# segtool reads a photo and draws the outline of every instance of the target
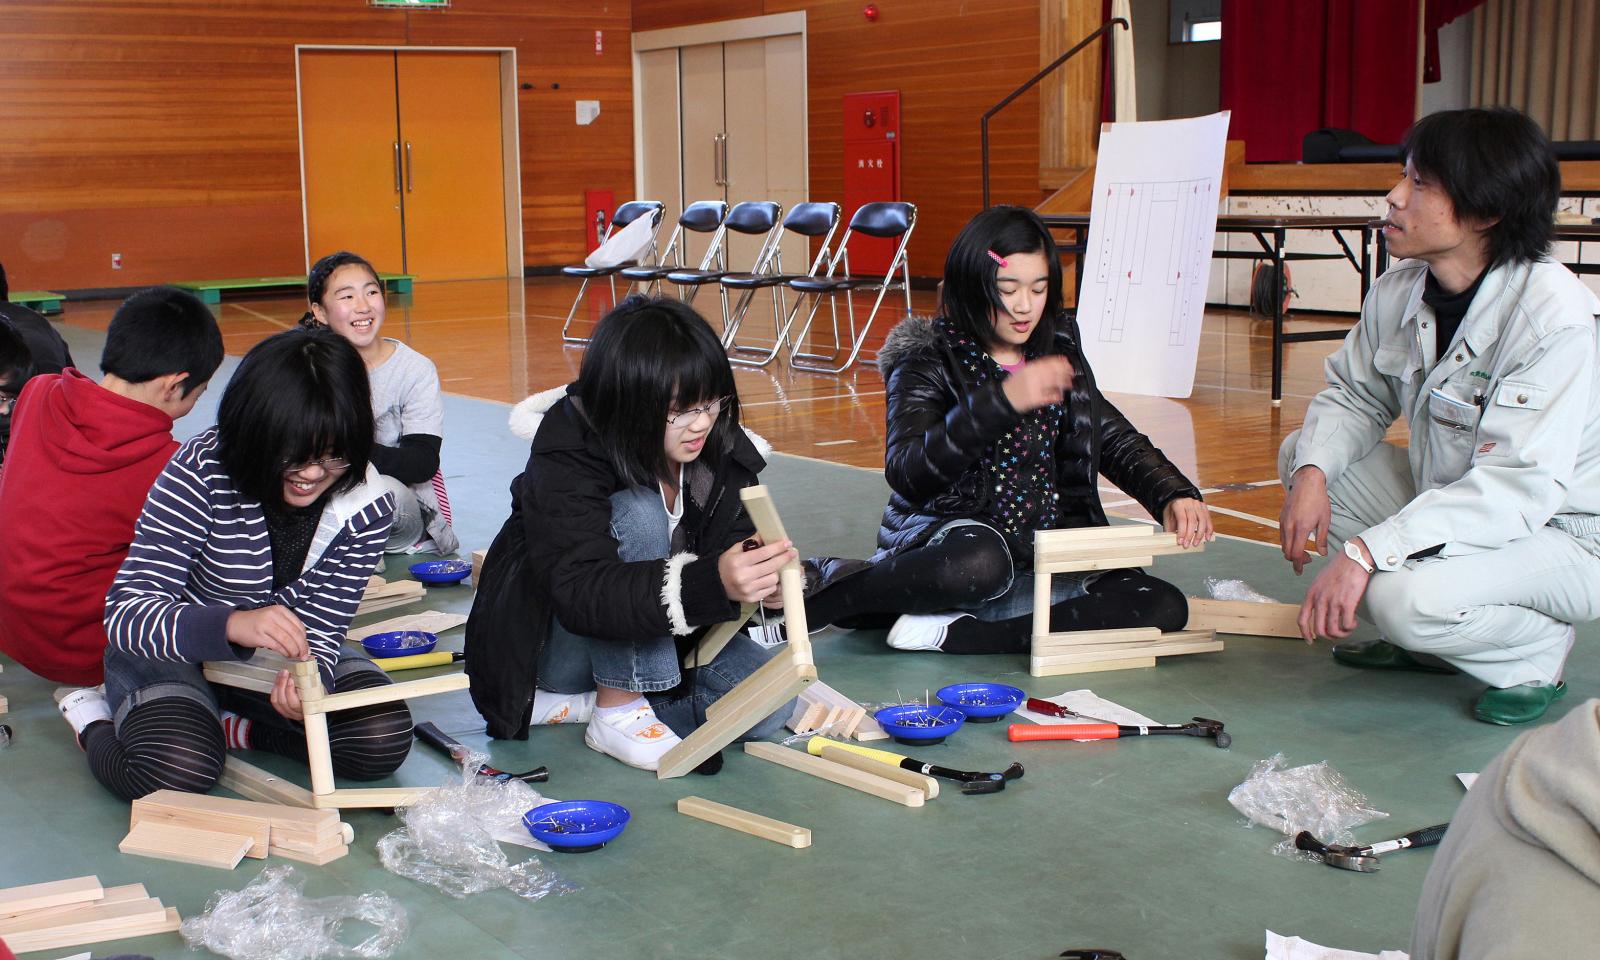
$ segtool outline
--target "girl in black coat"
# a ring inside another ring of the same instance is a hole
[[[526,400],[512,417],[536,417],[528,466],[512,483],[512,512],[487,554],[465,635],[471,694],[493,737],[526,739],[530,722],[588,722],[585,743],[632,766],[655,770],[660,757],[703,720],[704,708],[767,661],[769,650],[740,634],[712,661],[682,676],[678,665],[703,628],[737,617],[741,603],[778,598],[778,569],[796,556],[790,541],[747,549],[753,530],[737,490],[754,483],[765,462],[739,424],[739,408],[731,369],[717,336],[693,309],[675,300],[634,297],[619,305],[598,324],[575,383]],[[765,737],[788,715],[787,706],[752,728],[746,736]]]
[[[899,649],[971,653],[1021,652],[1030,644],[1033,531],[1107,524],[1096,486],[1102,472],[1191,547],[1214,536],[1198,490],[1099,392],[1079,346],[1076,324],[1061,312],[1061,267],[1055,242],[1038,216],[1023,208],[1000,206],[977,215],[958,235],[947,258],[940,317],[906,320],[891,331],[878,357],[887,388],[886,478],[893,491],[884,513],[872,566],[818,591],[807,603],[808,622],[866,626],[894,619],[888,643]],[[1139,569],[1056,575],[1051,631],[1152,627],[1182,630],[1188,611],[1181,591]]]

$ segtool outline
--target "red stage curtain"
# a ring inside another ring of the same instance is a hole
[[[1484,0],[1427,0],[1424,14],[1426,31],[1423,76],[1424,83],[1438,82],[1442,79],[1441,58],[1438,35],[1441,28],[1484,2]]]
[[[1221,105],[1232,112],[1229,139],[1244,139],[1248,161],[1299,161],[1304,134],[1325,127],[1353,129],[1380,143],[1396,143],[1414,120],[1420,0],[1226,0],[1222,6]]]

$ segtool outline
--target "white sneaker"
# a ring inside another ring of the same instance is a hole
[[[540,725],[588,723],[592,717],[596,696],[594,691],[577,694],[560,694],[536,688],[533,700],[531,724]]]
[[[596,711],[588,724],[585,735],[585,742],[588,747],[638,769],[657,771],[660,757],[682,741],[666,724],[658,719],[650,706],[647,704],[636,709],[609,714]]]
[[[97,688],[83,688],[68,693],[58,700],[58,708],[76,734],[80,734],[92,723],[102,720],[112,720],[112,715],[109,705],[102,692]]]
[[[901,615],[890,630],[887,637],[887,644],[894,649],[909,651],[940,651],[947,635],[949,625],[962,618],[973,616],[962,611],[921,615]]]

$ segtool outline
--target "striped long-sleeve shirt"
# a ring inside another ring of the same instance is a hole
[[[105,622],[109,643],[122,652],[153,659],[186,662],[250,658],[254,651],[226,641],[226,620],[234,611],[278,604],[289,608],[305,625],[309,646],[328,682],[351,620],[384,547],[394,510],[393,498],[367,481],[327,503],[299,578],[274,591],[271,546],[262,506],[237,491],[218,457],[216,427],[183,444],[155,482],[136,525],[133,543],[108,593]]]

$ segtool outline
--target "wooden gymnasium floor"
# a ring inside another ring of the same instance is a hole
[[[1183,401],[1115,394],[1117,405],[1204,489],[1219,532],[1273,542],[1282,493],[1276,478],[1276,455],[1282,438],[1301,424],[1308,401],[1322,387],[1322,362],[1338,341],[1287,344],[1283,404],[1275,408],[1269,403],[1271,350],[1270,323],[1234,309],[1207,310],[1193,396]],[[507,403],[575,377],[583,348],[562,344],[559,331],[578,284],[564,278],[533,278],[522,282],[495,280],[416,284],[414,294],[391,297],[384,330],[435,360],[446,392]],[[794,371],[780,360],[764,369],[734,367],[747,423],[782,452],[881,471],[884,439],[884,386],[875,366],[860,364],[840,376]],[[224,300],[219,315],[229,355],[240,355],[265,336],[294,325],[305,308],[300,296]],[[103,330],[117,304],[106,302],[71,302],[62,318],[65,323]],[[758,302],[743,330],[750,342],[772,329],[770,306]],[[901,301],[886,302],[868,344],[867,355],[901,314]],[[1351,321],[1337,316],[1290,320],[1290,330],[1347,328]],[[592,287],[580,318],[598,319],[610,300],[607,289]],[[1105,502],[1113,509],[1140,511],[1103,480]],[[932,313],[934,293],[918,289],[912,296],[914,312]],[[718,309],[715,291],[706,289],[695,303],[715,320]],[[862,317],[871,301],[857,301]],[[575,333],[588,325],[575,321]]]

